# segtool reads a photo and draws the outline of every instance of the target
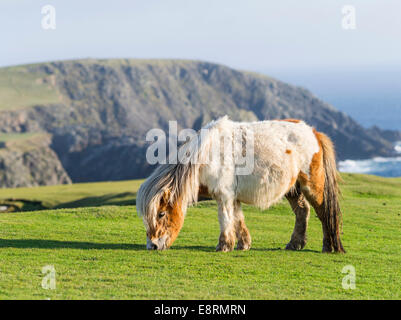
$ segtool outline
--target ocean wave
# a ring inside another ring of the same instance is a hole
[[[401,177],[401,156],[396,157],[376,157],[371,159],[359,160],[345,160],[339,162],[339,171],[343,172],[352,173],[359,173],[370,174],[387,177]],[[401,153],[401,143],[400,141],[396,143],[394,148],[397,153]]]
[[[401,141],[397,141],[399,142],[396,142],[394,148],[397,153],[401,153]]]

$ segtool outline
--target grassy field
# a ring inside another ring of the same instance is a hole
[[[263,212],[248,205],[244,209],[247,223],[253,239],[253,248],[248,252],[214,253],[219,231],[216,205],[212,202],[203,202],[189,209],[185,224],[178,239],[170,250],[163,252],[145,251],[145,234],[141,219],[136,216],[135,197],[139,182],[133,181],[9,190],[0,190],[0,198],[15,197],[43,201],[50,208],[69,206],[63,209],[8,213],[0,214],[0,299],[229,299],[401,299],[401,179],[388,179],[371,176],[344,174],[342,207],[344,212],[343,242],[347,251],[345,255],[320,253],[322,236],[320,224],[313,211],[310,218],[309,241],[304,250],[297,252],[283,250],[290,237],[294,223],[294,216],[285,202]],[[43,277],[42,268],[47,265],[54,266],[56,273],[56,290],[46,290],[41,287]],[[356,290],[346,290],[342,288],[343,268],[350,264],[356,269]]]
[[[134,205],[136,193],[142,181],[138,180],[135,181],[103,182],[99,183],[83,183],[71,185],[46,186],[42,187],[7,189],[0,189],[0,204],[5,200],[9,201],[15,199],[14,203],[24,211],[29,208],[29,204],[24,204],[21,200],[26,200],[40,202],[43,208],[51,209],[68,208],[73,208],[94,206],[115,205]]]

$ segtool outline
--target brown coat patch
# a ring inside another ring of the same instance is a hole
[[[179,200],[173,205],[169,211],[168,218],[168,228],[170,235],[169,243],[167,245],[169,246],[174,242],[178,235],[182,227],[184,220],[184,216],[181,207],[181,200]]]
[[[299,175],[298,179],[302,187],[308,189],[308,193],[312,196],[315,202],[319,205],[323,204],[324,194],[325,178],[325,174],[323,160],[323,151],[321,143],[316,131],[314,130],[315,135],[319,145],[319,151],[313,155],[309,170],[309,176],[301,171]]]
[[[319,145],[319,152],[315,153],[312,159],[310,166],[310,177],[311,191],[317,202],[320,206],[323,202],[324,194],[325,178],[325,174],[323,160],[323,151],[320,139],[316,136]],[[314,134],[316,135],[316,130]]]
[[[158,214],[162,212],[166,212],[165,216],[159,218],[159,216],[155,219],[157,219],[155,228],[150,227],[148,231],[148,236],[150,240],[164,236],[166,233],[168,236],[168,241],[166,244],[168,248],[173,242],[174,242],[178,235],[182,227],[184,220],[184,215],[181,208],[182,200],[178,199],[175,204],[171,204],[165,201],[165,197],[163,197],[161,201],[160,205],[157,211]]]
[[[295,123],[299,123],[302,121],[298,119],[281,119],[277,121],[283,121]]]

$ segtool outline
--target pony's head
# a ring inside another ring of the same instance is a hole
[[[155,249],[162,250],[170,247],[177,237],[182,227],[184,220],[184,214],[182,210],[182,202],[178,199],[172,204],[170,200],[170,190],[166,189],[163,194],[158,205],[155,208],[155,219],[144,218],[144,223],[146,227],[147,241],[147,249]]]
[[[138,213],[142,215],[144,224],[146,229],[147,241],[146,247],[150,250],[155,249],[162,250],[170,247],[177,237],[183,225],[185,215],[188,204],[196,200],[198,188],[194,171],[194,166],[181,164],[169,165],[164,164],[159,166],[145,182],[141,186],[137,194],[137,205]]]
[[[201,165],[206,163],[212,149],[213,141],[219,141],[219,127],[227,123],[228,119],[226,116],[216,121],[213,121],[203,128],[208,131],[193,136],[178,149],[178,163],[174,164],[161,164],[155,170],[141,186],[138,191],[136,202],[138,212],[143,218],[147,236],[147,248],[163,250],[171,246],[178,235],[183,224],[186,212],[187,206],[197,201],[199,189],[199,172]]]

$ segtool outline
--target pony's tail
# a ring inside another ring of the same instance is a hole
[[[317,132],[317,136],[323,151],[323,164],[325,173],[324,196],[323,204],[324,208],[323,221],[329,234],[331,245],[335,252],[340,252],[345,253],[340,237],[340,228],[342,225],[342,214],[340,209],[339,200],[340,195],[339,182],[341,180],[336,167],[336,160],[334,147],[332,141],[324,133]]]

